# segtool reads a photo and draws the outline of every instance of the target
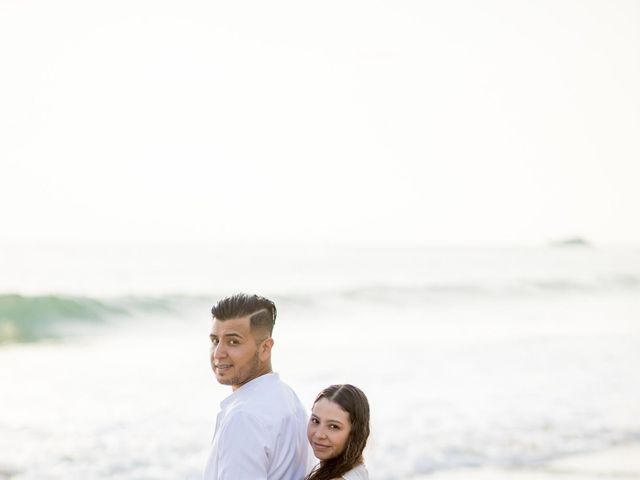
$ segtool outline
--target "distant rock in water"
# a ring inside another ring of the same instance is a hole
[[[568,238],[556,240],[550,242],[550,246],[555,247],[590,247],[592,246],[588,241],[581,237],[568,237]]]

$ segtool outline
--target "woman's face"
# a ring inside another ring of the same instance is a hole
[[[351,429],[351,424],[348,413],[344,410],[336,403],[325,398],[322,398],[314,404],[308,425],[307,433],[308,439],[313,449],[315,456],[322,461],[333,458],[341,454],[345,450]]]

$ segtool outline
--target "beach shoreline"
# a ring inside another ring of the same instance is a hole
[[[613,447],[608,449],[594,452],[572,455],[559,459],[536,465],[513,467],[488,467],[455,469],[411,477],[411,480],[460,480],[464,479],[485,480],[558,480],[562,479],[601,480],[640,479],[640,443],[633,443]]]

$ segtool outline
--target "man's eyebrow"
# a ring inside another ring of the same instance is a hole
[[[243,338],[243,336],[238,333],[232,332],[228,333],[226,333],[221,336],[224,337],[230,337]],[[218,335],[211,333],[209,334],[210,338],[218,338]]]

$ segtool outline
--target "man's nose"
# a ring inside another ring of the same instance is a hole
[[[217,345],[212,347],[213,349],[213,357],[216,358],[224,358],[226,355],[226,350],[221,342]]]

